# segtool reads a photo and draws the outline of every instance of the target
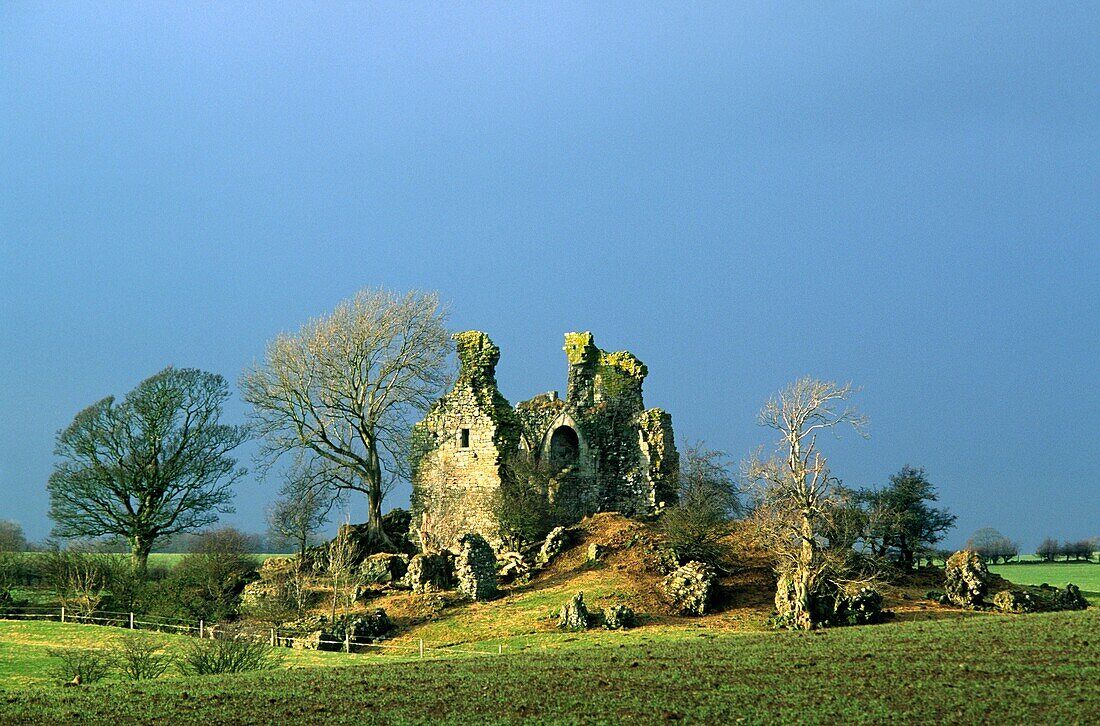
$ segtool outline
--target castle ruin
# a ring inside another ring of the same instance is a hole
[[[679,462],[669,413],[657,408],[645,409],[641,393],[648,368],[630,352],[607,352],[596,347],[591,333],[567,333],[564,347],[569,366],[566,398],[562,400],[554,390],[513,406],[498,391],[494,372],[501,351],[484,332],[470,331],[454,334],[461,369],[453,389],[437,401],[413,432],[412,530],[443,547],[467,532],[478,533],[494,544],[501,541],[493,505],[502,492],[507,458],[520,452],[553,474],[545,494],[560,517],[575,521],[595,512],[617,511],[629,516],[640,514],[662,503],[673,503],[677,498]]]

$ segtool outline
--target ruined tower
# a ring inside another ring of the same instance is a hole
[[[619,511],[628,515],[643,513],[660,502],[675,502],[678,485],[678,458],[669,414],[661,409],[645,409],[641,395],[647,367],[629,352],[606,352],[596,346],[591,333],[567,333],[564,347],[569,365],[566,399],[551,391],[511,407],[496,388],[495,371],[500,352],[484,332],[470,331],[455,335],[461,372],[452,391],[441,398],[414,431],[413,482],[413,528],[441,546],[467,532],[478,532],[494,543],[499,540],[492,504],[501,489],[504,460],[520,450],[554,473],[547,494],[559,516],[574,521],[597,511]]]

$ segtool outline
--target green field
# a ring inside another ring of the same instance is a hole
[[[301,668],[236,676],[175,678],[137,684],[114,682],[76,688],[15,683],[0,687],[0,723],[269,722],[280,719],[296,723],[492,723],[512,721],[596,723],[685,721],[689,722],[896,723],[923,722],[1090,723],[1100,710],[1100,610],[1020,616],[977,616],[802,633],[724,633],[701,629],[692,634],[647,628],[625,632],[588,633],[545,641],[533,637],[497,655],[418,660],[352,655],[354,666]],[[0,661],[26,659],[18,652],[6,651]],[[336,663],[347,655],[328,654],[325,665]]]
[[[177,565],[182,558],[187,555],[184,553],[164,553],[154,552],[149,555],[148,565],[152,568],[162,568],[170,569]],[[282,554],[262,553],[256,553],[247,555],[254,558],[259,564],[267,559],[273,557],[284,557],[289,555]],[[42,552],[23,552],[18,555],[32,558],[42,556]],[[123,553],[110,553],[119,558],[129,560],[130,555]]]
[[[57,664],[47,651],[52,649],[75,648],[109,649],[122,638],[133,636],[164,644],[169,651],[181,648],[192,639],[188,636],[137,630],[133,632],[119,628],[40,621],[0,621],[0,690],[28,686],[49,686],[57,681],[50,671]],[[366,658],[366,655],[294,650],[287,649],[284,665],[291,668],[337,665],[342,665]]]
[[[989,567],[990,571],[1018,584],[1037,585],[1045,583],[1058,587],[1064,587],[1068,583],[1076,584],[1084,593],[1096,596],[1100,595],[1100,563],[1081,563],[1070,563],[1002,564]]]

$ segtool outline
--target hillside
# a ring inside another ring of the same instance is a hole
[[[390,642],[404,645],[421,639],[434,644],[457,644],[491,640],[513,640],[535,635],[568,638],[576,636],[558,633],[556,618],[561,605],[577,592],[583,592],[589,608],[605,608],[614,604],[627,605],[639,615],[641,628],[747,631],[761,630],[773,610],[774,578],[766,558],[739,541],[737,566],[720,577],[719,599],[715,613],[697,617],[674,616],[661,595],[662,576],[655,565],[661,537],[651,524],[622,517],[615,513],[602,513],[586,518],[576,527],[573,542],[543,570],[537,572],[526,585],[504,586],[500,598],[478,603],[465,601],[453,593],[415,594],[404,591],[379,590],[359,603],[362,608],[383,607],[401,629]],[[929,590],[942,589],[942,570],[930,569],[914,573],[903,583],[883,586],[887,606],[900,621],[976,615],[973,611],[941,605],[924,597]],[[598,562],[587,562],[587,551],[590,544],[599,544],[608,551]],[[1010,584],[996,576],[993,587],[1000,589]]]

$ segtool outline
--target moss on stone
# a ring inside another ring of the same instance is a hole
[[[565,334],[565,344],[564,349],[570,366],[581,365],[593,362],[598,358],[599,350],[594,343],[594,338],[591,332],[573,332]]]
[[[599,359],[600,366],[612,368],[634,379],[640,383],[644,380],[648,373],[647,367],[638,358],[628,351],[619,351],[615,352],[601,352]]]

